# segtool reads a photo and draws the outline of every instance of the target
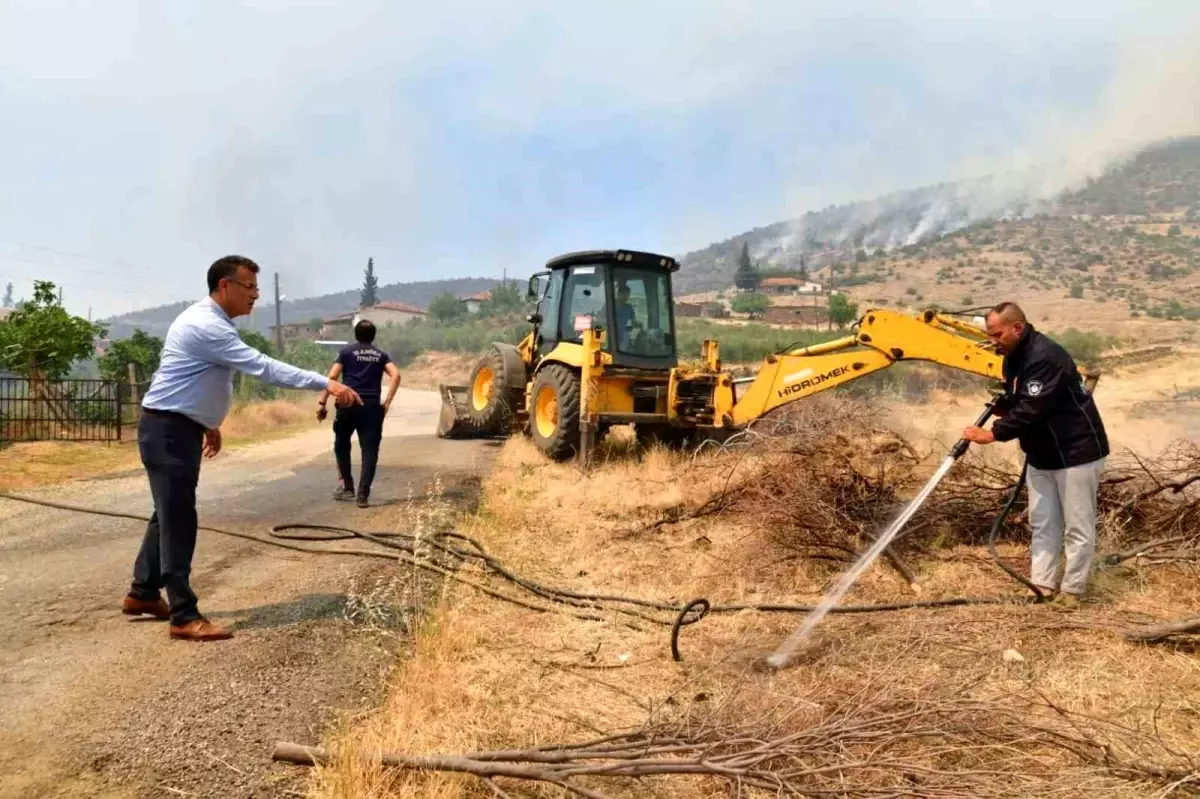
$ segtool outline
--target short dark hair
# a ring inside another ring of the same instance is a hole
[[[356,341],[363,343],[372,343],[376,335],[376,327],[370,320],[364,319],[355,324],[354,331]]]
[[[248,258],[236,255],[230,255],[217,259],[209,268],[207,274],[207,283],[210,294],[217,291],[220,280],[234,278],[239,268],[244,268],[255,274],[259,272],[259,267],[255,262]]]
[[[1026,323],[1027,319],[1025,313],[1016,303],[1005,301],[998,304],[988,311],[988,316],[996,315],[1009,321]]]

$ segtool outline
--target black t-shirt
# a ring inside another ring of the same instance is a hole
[[[364,401],[381,401],[381,385],[386,365],[391,361],[389,355],[371,344],[357,342],[342,349],[336,361],[343,366],[342,382],[357,392]]]

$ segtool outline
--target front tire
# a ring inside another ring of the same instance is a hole
[[[575,456],[580,447],[580,378],[572,369],[560,364],[550,364],[538,372],[533,383],[530,413],[530,431],[534,442],[542,452],[555,461],[563,461]]]
[[[501,435],[510,431],[514,416],[511,393],[508,387],[504,358],[497,348],[493,347],[479,360],[469,380],[467,403],[472,426],[479,435]]]

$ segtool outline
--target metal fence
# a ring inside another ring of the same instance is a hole
[[[130,424],[135,407],[131,400],[129,387],[113,381],[99,380],[38,380],[6,377],[0,379],[0,441],[121,441],[123,424]]]

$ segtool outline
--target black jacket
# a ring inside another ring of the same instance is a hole
[[[1107,435],[1093,398],[1085,388],[1083,380],[1073,360],[1064,348],[1029,325],[1013,352],[1003,359],[1003,374],[1006,392],[996,407],[1005,413],[993,423],[992,430],[997,441],[1017,439],[1031,466],[1042,470],[1067,468],[1092,462],[1110,454]]]

